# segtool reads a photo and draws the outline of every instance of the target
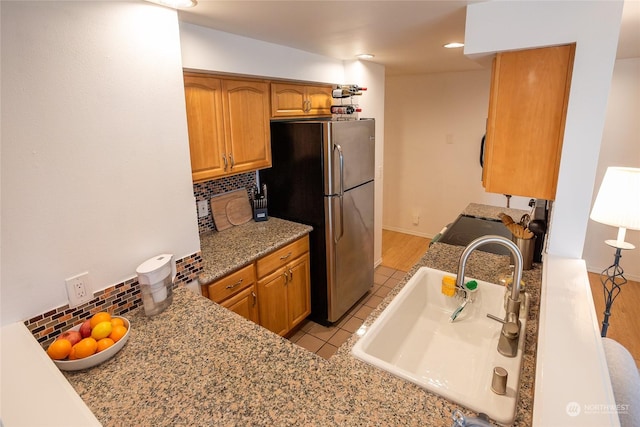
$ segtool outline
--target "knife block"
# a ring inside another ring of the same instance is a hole
[[[253,217],[254,221],[258,222],[263,221],[268,221],[268,212],[265,198],[260,199],[253,199]]]

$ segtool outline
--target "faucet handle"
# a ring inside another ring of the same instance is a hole
[[[488,312],[487,317],[491,319],[499,322],[503,324],[502,330],[501,332],[506,338],[510,339],[514,339],[518,338],[519,334],[520,327],[517,316],[514,321],[514,316],[507,315],[507,319],[502,319],[489,313]]]

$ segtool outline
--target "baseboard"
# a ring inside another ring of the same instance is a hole
[[[595,273],[599,275],[603,272],[602,271],[609,267],[609,266],[598,267],[596,266],[591,265],[587,265],[586,268],[588,272]],[[640,282],[640,276],[634,275],[635,274],[630,274],[625,272],[624,277],[628,280],[630,280],[636,282]],[[623,270],[624,269],[624,265],[622,265]]]
[[[402,233],[412,235],[429,239],[431,239],[435,236],[430,234],[418,232],[414,230],[409,230],[398,227],[384,226],[383,225],[382,229],[385,230]]]

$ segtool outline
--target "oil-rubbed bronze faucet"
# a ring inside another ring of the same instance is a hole
[[[491,314],[486,315],[492,319],[501,322],[503,325],[497,349],[499,353],[507,357],[516,357],[521,324],[519,319],[520,311],[520,285],[522,277],[523,267],[523,257],[517,245],[512,241],[501,236],[493,235],[486,235],[478,238],[469,243],[461,254],[456,281],[456,287],[462,288],[464,281],[464,275],[468,259],[471,253],[477,248],[486,244],[493,243],[499,244],[509,249],[515,261],[514,275],[512,289],[507,304],[505,318],[501,319]]]

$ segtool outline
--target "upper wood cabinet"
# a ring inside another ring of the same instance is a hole
[[[264,168],[271,166],[270,132],[269,125],[269,82],[239,79],[228,79],[205,74],[184,72],[186,109],[188,126],[192,176],[194,182],[202,181]]]
[[[494,61],[493,68],[484,156],[483,181],[486,191],[490,192],[551,200],[555,197],[573,64],[575,44],[553,47],[498,53]]]
[[[291,117],[320,116],[331,115],[332,95],[332,86],[316,86],[280,83],[271,83],[271,116],[275,118],[280,117]]]

